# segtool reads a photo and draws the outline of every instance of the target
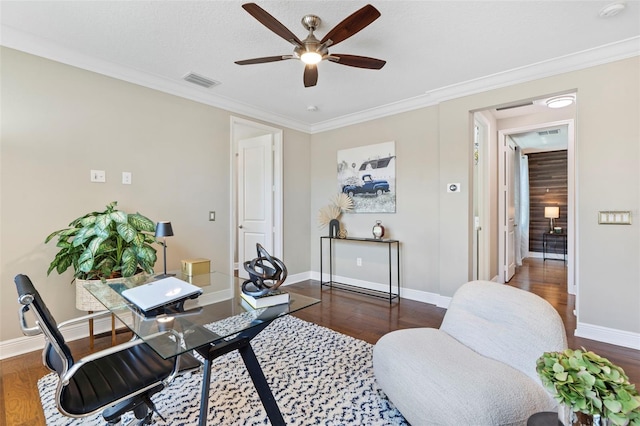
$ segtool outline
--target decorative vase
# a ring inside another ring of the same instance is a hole
[[[382,239],[384,235],[385,231],[385,229],[382,225],[380,220],[378,220],[374,226],[373,225],[372,232],[375,240],[376,239]]]
[[[608,426],[609,422],[607,418],[604,418],[597,414],[590,414],[574,411],[572,407],[565,404],[560,404],[558,408],[558,420],[565,426]]]
[[[340,224],[338,220],[336,219],[331,219],[329,223],[329,236],[330,238],[334,238],[339,236],[340,228]]]

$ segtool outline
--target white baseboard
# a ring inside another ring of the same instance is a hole
[[[313,274],[309,271],[306,272],[290,275],[289,274],[286,280],[283,284],[284,286],[312,279],[314,279],[310,276]]]
[[[447,308],[451,300],[451,297],[442,296],[438,294],[434,293],[411,289],[401,288],[399,292],[401,298],[412,300],[435,305],[442,308]],[[361,287],[365,289],[385,292],[389,292],[389,285],[385,284],[372,282],[334,275],[333,277],[334,281],[350,285]],[[320,280],[320,273],[314,270],[307,279]],[[398,293],[398,285],[392,285],[391,289],[393,293]],[[329,275],[324,273],[323,281],[329,281]]]
[[[4,359],[30,352],[44,349],[44,338],[42,334],[37,336],[21,337],[0,342],[0,359]],[[88,321],[83,323],[71,325],[63,329],[63,334],[66,341],[71,341],[89,337]],[[107,332],[111,333],[111,316],[94,320],[94,335]],[[119,321],[116,325],[118,328]]]
[[[562,260],[564,259],[562,254],[556,253],[546,253],[546,257],[542,252],[529,252],[527,257],[543,259],[545,256],[548,261],[548,259],[557,260]],[[568,260],[568,256],[565,256],[567,259]]]
[[[633,349],[640,350],[640,333],[636,333],[589,324],[578,322],[575,332],[575,336],[606,343],[616,345]]]

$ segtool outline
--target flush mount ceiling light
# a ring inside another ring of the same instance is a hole
[[[559,96],[551,98],[547,100],[546,101],[546,105],[550,108],[562,108],[570,105],[574,103],[575,99],[573,96],[569,95],[562,95],[564,96]]]
[[[626,1],[620,0],[611,3],[605,6],[600,10],[599,15],[600,17],[605,18],[611,17],[617,15],[625,9],[626,5]]]

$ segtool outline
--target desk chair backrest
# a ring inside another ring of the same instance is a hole
[[[38,326],[41,332],[45,335],[46,343],[45,349],[43,352],[43,361],[48,368],[56,372],[59,376],[63,376],[74,363],[71,351],[67,345],[62,334],[59,330],[56,322],[38,292],[29,278],[25,275],[20,274],[14,279],[19,297],[19,302],[23,305],[20,310],[22,332],[26,335],[40,334],[35,332],[34,328],[27,328],[27,322],[25,316],[26,312],[31,311],[35,315]]]

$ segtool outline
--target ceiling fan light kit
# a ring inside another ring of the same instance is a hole
[[[285,55],[265,57],[236,61],[237,65],[247,65],[280,61],[291,59],[298,59],[305,64],[303,79],[305,87],[311,87],[317,85],[318,73],[317,64],[324,60],[347,66],[369,69],[380,69],[385,65],[386,61],[374,58],[355,55],[339,54],[329,54],[328,48],[345,40],[365,28],[379,17],[380,13],[376,8],[369,4],[361,8],[339,23],[320,40],[315,37],[314,32],[320,25],[321,19],[315,15],[305,15],[300,22],[309,32],[305,39],[301,40],[281,23],[254,2],[241,5],[245,10],[266,27],[277,35],[294,45],[293,55]]]

